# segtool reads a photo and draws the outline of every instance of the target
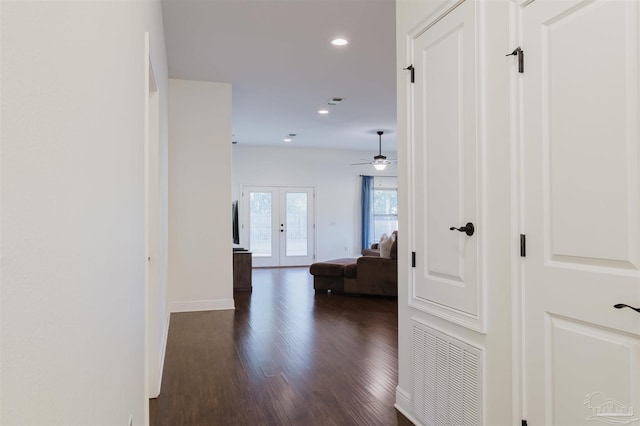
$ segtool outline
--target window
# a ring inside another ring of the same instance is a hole
[[[374,188],[373,195],[373,209],[374,235],[374,242],[379,241],[382,234],[391,235],[392,232],[398,229],[397,193],[397,189],[383,188]]]

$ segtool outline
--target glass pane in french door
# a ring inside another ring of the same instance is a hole
[[[272,256],[272,223],[273,201],[271,192],[250,192],[249,209],[250,221],[249,225],[250,249],[254,256]]]
[[[286,256],[308,256],[308,225],[307,221],[308,215],[308,196],[306,192],[301,193],[287,192],[286,195]]]

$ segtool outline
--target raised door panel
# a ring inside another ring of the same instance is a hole
[[[540,52],[543,69],[541,74],[543,167],[544,173],[545,236],[548,259],[568,264],[585,264],[638,269],[638,235],[639,230],[637,129],[638,115],[637,101],[638,73],[632,67],[637,60],[637,53],[627,39],[627,31],[634,28],[625,25],[627,5],[622,1],[583,2],[547,20],[541,28]],[[607,37],[592,28],[601,28],[606,22],[621,22],[606,29]]]
[[[548,346],[546,375],[547,379],[550,424],[559,425],[577,424],[578,419],[588,423],[597,420],[607,423],[618,420],[623,424],[638,420],[638,416],[634,412],[633,397],[639,390],[640,345],[637,339],[616,331],[592,324],[575,321],[550,315],[546,318],[547,325],[546,347]]]

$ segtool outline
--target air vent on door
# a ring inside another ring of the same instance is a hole
[[[482,354],[481,350],[417,322],[413,320],[412,347],[412,374],[413,410],[417,419],[427,425],[480,425],[482,421],[481,409],[482,405],[481,383],[482,377],[481,367],[482,363]]]

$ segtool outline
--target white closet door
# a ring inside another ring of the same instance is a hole
[[[481,330],[478,261],[479,234],[483,231],[478,228],[478,195],[479,187],[478,170],[476,81],[477,77],[476,54],[476,6],[474,1],[465,1],[415,39],[413,47],[415,74],[414,90],[413,167],[415,174],[412,197],[415,203],[414,244],[416,255],[411,304],[415,307],[477,330]],[[449,229],[463,227],[470,222],[475,228],[473,235]]]
[[[521,8],[525,72],[520,77],[522,84],[524,214],[528,253],[524,260],[524,317],[525,417],[530,425],[637,424],[640,416],[640,313],[627,308],[617,310],[614,305],[622,303],[640,307],[640,161],[638,132],[639,114],[639,18],[637,1],[582,0],[549,1],[537,0]]]

